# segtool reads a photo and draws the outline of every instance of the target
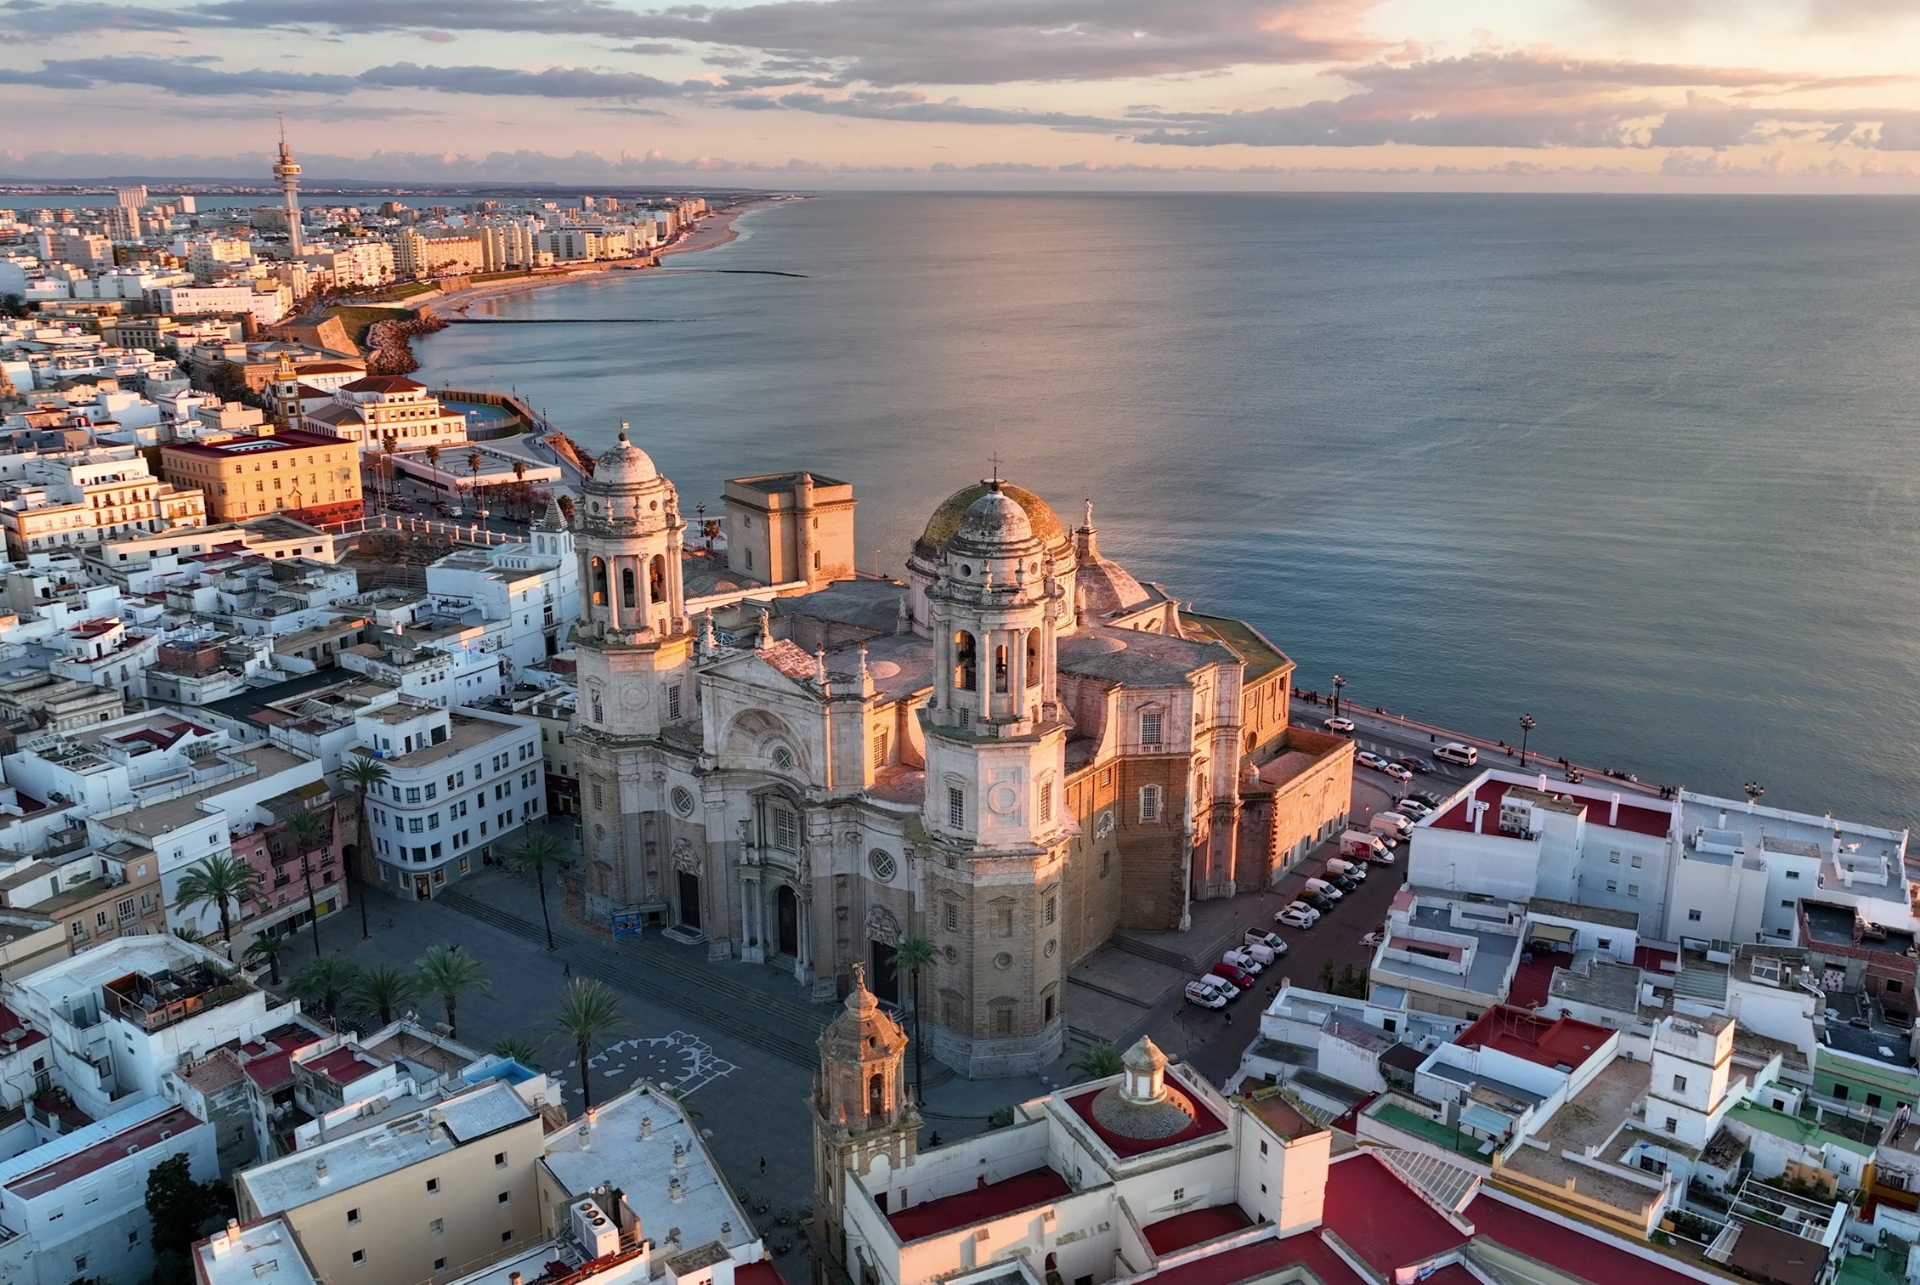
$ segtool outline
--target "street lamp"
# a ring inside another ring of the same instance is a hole
[[[1333,716],[1338,718],[1340,709],[1341,692],[1347,682],[1342,675],[1334,674],[1331,680],[1334,692]]]
[[[1756,781],[1748,781],[1743,786],[1743,792],[1748,796],[1750,811],[1765,792],[1765,787]]]
[[[1537,727],[1537,721],[1529,714],[1523,714],[1518,721],[1523,734],[1521,766],[1525,766],[1528,760],[1527,744],[1530,732]]]

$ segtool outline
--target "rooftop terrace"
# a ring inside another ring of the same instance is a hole
[[[903,1243],[941,1234],[1057,1200],[1071,1193],[1071,1185],[1051,1168],[1043,1166],[997,1182],[981,1184],[975,1188],[915,1205],[888,1215],[889,1224]]]

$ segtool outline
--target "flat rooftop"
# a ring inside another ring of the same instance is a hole
[[[114,1131],[112,1118],[99,1124],[103,1132],[83,1147],[42,1166],[5,1181],[6,1189],[21,1200],[32,1200],[122,1160],[134,1152],[152,1147],[170,1138],[205,1126],[182,1107],[173,1108]]]
[[[1569,1018],[1552,1018],[1502,1004],[1487,1011],[1456,1039],[1456,1043],[1467,1048],[1490,1048],[1548,1067],[1576,1068],[1585,1063],[1615,1033],[1602,1026]]]
[[[480,717],[456,712],[450,715],[449,735],[444,741],[418,748],[411,752],[390,756],[387,761],[410,768],[430,764],[471,750],[499,737],[527,730],[518,722]],[[407,717],[418,717],[422,711],[410,710]],[[379,714],[395,707],[384,707],[372,712]]]
[[[264,1279],[276,1285],[314,1285],[315,1279],[289,1226],[278,1217],[260,1221],[232,1232],[223,1231],[193,1246],[199,1278],[208,1285],[254,1285]]]
[[[1469,800],[1477,800],[1488,808],[1481,820],[1481,834],[1504,838],[1499,829],[1500,804],[1507,794],[1517,788],[1551,802],[1554,810],[1577,814],[1583,807],[1587,826],[1625,831],[1655,838],[1666,838],[1673,824],[1668,807],[1647,801],[1645,796],[1633,791],[1621,791],[1616,809],[1613,791],[1550,781],[1545,792],[1538,791],[1538,777],[1522,777],[1515,773],[1489,772],[1470,790],[1459,795],[1448,808],[1420,823],[1431,828],[1471,832],[1474,826],[1468,812]]]
[[[1466,975],[1445,969],[1424,966],[1415,960],[1390,959],[1378,951],[1372,966],[1372,977],[1391,986],[1401,985],[1396,978],[1487,996],[1489,1004],[1497,998],[1521,952],[1522,940],[1518,935],[1454,927],[1446,905],[1418,904],[1408,920],[1415,927],[1476,938],[1479,945]],[[1424,949],[1436,949],[1444,943],[1417,942]]]
[[[1702,830],[1719,830],[1738,835],[1745,851],[1756,856],[1763,851],[1813,857],[1820,861],[1819,888],[1888,903],[1893,923],[1908,922],[1905,868],[1906,840],[1905,833],[1832,818],[1798,813],[1683,791],[1680,796],[1683,831],[1689,837]],[[1891,879],[1885,886],[1859,879],[1847,890],[1839,877],[1833,849],[1837,838],[1840,861],[1860,871],[1879,871],[1883,857]],[[1810,888],[1805,895],[1820,895]]]
[[[1189,1211],[1143,1226],[1141,1231],[1155,1254],[1161,1256],[1242,1231],[1255,1224],[1237,1204],[1229,1203]]]
[[[887,1216],[890,1225],[903,1243],[926,1238],[1051,1202],[1071,1194],[1072,1186],[1051,1168],[1044,1166],[995,1182],[905,1208]]]

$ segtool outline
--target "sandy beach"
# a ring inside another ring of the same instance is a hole
[[[417,305],[429,306],[439,314],[465,314],[476,305],[534,290],[543,289],[614,271],[647,271],[653,266],[637,260],[619,260],[580,265],[576,268],[534,277],[491,282],[444,294],[429,296],[413,301]],[[749,210],[766,207],[768,201],[749,201],[709,215],[698,222],[690,234],[657,252],[656,259],[708,250],[727,243],[739,237],[733,226],[736,219]]]

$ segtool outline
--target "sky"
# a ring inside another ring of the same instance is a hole
[[[666,5],[614,0],[0,0],[0,179],[264,175],[280,115],[308,177],[418,183],[705,184],[782,188],[890,187],[1920,192],[1920,0],[806,0]]]

